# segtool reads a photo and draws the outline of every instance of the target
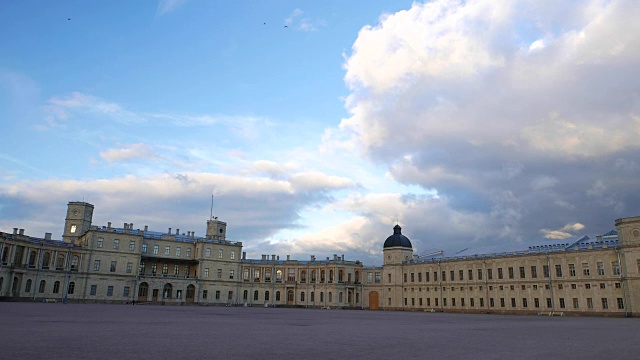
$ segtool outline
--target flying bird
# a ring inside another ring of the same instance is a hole
[[[68,21],[72,20],[70,19],[72,18],[68,18]]]
[[[288,28],[287,24],[286,26],[285,24],[284,28]]]

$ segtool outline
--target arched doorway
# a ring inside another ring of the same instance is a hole
[[[148,283],[144,282],[139,285],[138,297],[137,300],[139,302],[146,302],[148,299],[148,293],[149,287]]]
[[[372,310],[378,310],[379,308],[379,297],[378,292],[374,291],[371,291],[369,294],[369,309]]]
[[[287,292],[287,304],[289,305],[293,305],[294,301],[294,291],[290,289]]]
[[[186,295],[186,302],[194,302],[195,288],[195,286],[191,284],[187,286]]]
[[[172,297],[172,285],[169,283],[168,283],[164,285],[162,293],[163,299],[171,299]]]

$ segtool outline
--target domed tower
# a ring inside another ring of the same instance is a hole
[[[393,228],[394,234],[388,237],[385,242],[383,250],[384,258],[384,265],[399,264],[405,261],[408,261],[412,259],[413,251],[411,241],[405,236],[401,234],[401,226],[397,225]]]

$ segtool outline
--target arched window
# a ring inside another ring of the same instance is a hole
[[[244,290],[243,295],[243,299],[245,302],[248,298],[248,290]]]
[[[276,291],[276,296],[275,300],[278,301],[280,301],[280,291]]]
[[[325,282],[325,270],[321,270],[321,276],[320,280],[321,282]]]
[[[276,281],[281,281],[282,279],[282,270],[277,270],[276,273]]]
[[[65,258],[63,254],[59,254],[57,257],[55,266],[56,268],[56,270],[63,270],[64,268],[64,260]]]
[[[314,283],[316,282],[316,270],[312,270],[311,273],[311,282]]]
[[[334,278],[334,272],[335,271],[331,270],[329,272],[329,281],[332,282],[333,282]]]
[[[355,281],[357,284],[360,280],[359,279],[359,271],[355,271]]]
[[[70,282],[68,288],[68,294],[73,294],[75,289],[75,282]]]
[[[343,280],[344,282],[344,274],[343,270],[339,270],[338,275],[338,281],[342,282]]]
[[[71,267],[72,270],[77,270],[79,265],[79,257],[76,255],[75,254],[72,258]]]
[[[36,253],[35,251],[31,251],[29,258],[28,265],[30,267],[35,267],[36,257]]]
[[[56,281],[54,284],[53,289],[53,293],[55,294],[59,293],[60,283],[60,281]]]
[[[40,283],[39,289],[39,293],[43,293],[45,292],[46,282],[45,280],[42,280]]]
[[[257,301],[259,298],[259,293],[257,289],[255,292],[254,290],[254,301]]]
[[[25,288],[25,292],[28,293],[31,291],[32,284],[32,280],[30,279],[29,278],[26,282]]]
[[[300,293],[300,301],[303,302],[305,301],[305,295],[304,291]]]
[[[306,281],[306,272],[307,271],[303,270],[301,272],[301,282],[305,283]]]
[[[269,301],[269,291],[265,291],[264,301],[265,299],[265,301]]]
[[[339,298],[338,302],[341,303],[343,302],[343,292],[339,292]]]
[[[50,265],[50,262],[51,256],[49,252],[45,252],[43,256],[42,264],[42,268],[44,269],[48,269]]]

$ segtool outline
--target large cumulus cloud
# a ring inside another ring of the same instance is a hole
[[[500,239],[522,241],[547,237],[556,239],[574,235],[577,229],[566,224],[583,223],[586,231],[597,233],[612,228],[614,218],[640,214],[640,196],[637,191],[640,151],[640,67],[640,7],[635,1],[581,1],[553,3],[478,0],[474,1],[438,1],[413,4],[409,10],[383,16],[378,24],[361,30],[345,63],[345,80],[351,91],[346,101],[350,116],[342,121],[339,128],[327,132],[326,141],[330,146],[358,147],[368,158],[388,166],[390,175],[399,182],[435,189],[450,211],[481,219],[478,232],[483,239]],[[437,228],[458,226],[455,217],[444,217]],[[557,228],[563,235],[547,236]],[[425,219],[433,214],[424,211]]]

